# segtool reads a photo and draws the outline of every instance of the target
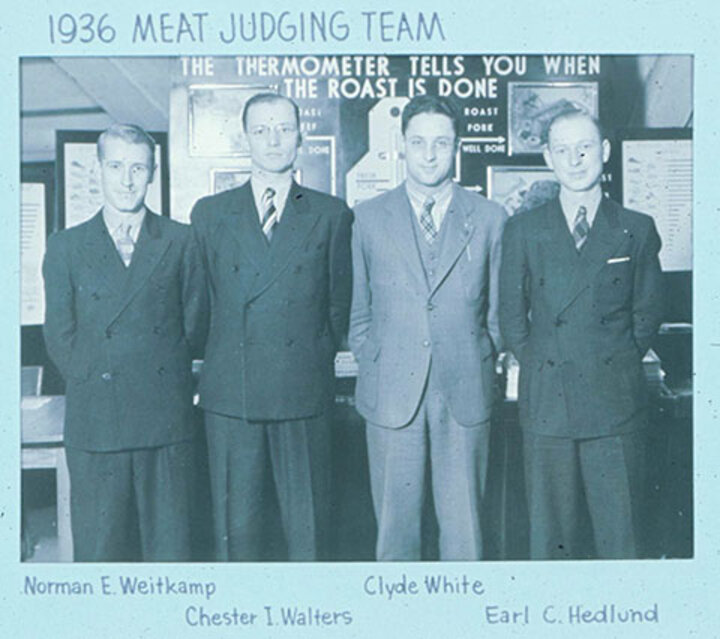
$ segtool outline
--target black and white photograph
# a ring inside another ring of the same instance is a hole
[[[21,525],[17,556],[26,564],[69,562],[485,562],[549,560],[675,560],[695,557],[693,458],[693,56],[688,54],[340,54],[19,58],[22,193],[21,460]]]

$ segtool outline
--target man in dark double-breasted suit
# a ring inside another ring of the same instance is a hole
[[[100,136],[97,146],[105,205],[91,220],[50,237],[44,263],[46,298],[45,337],[48,351],[66,380],[65,444],[71,483],[71,512],[75,559],[80,561],[191,560],[190,536],[195,426],[192,402],[191,356],[201,348],[205,330],[206,290],[200,259],[189,227],[147,211],[143,201],[154,172],[155,143],[143,130],[131,125],[114,125]]]
[[[217,557],[221,560],[261,560],[268,541],[266,518],[270,501],[277,497],[289,560],[314,560],[322,557],[329,496],[329,414],[334,398],[334,355],[346,332],[351,292],[350,234],[351,212],[339,199],[298,185],[292,178],[293,165],[300,142],[298,108],[291,100],[275,94],[260,94],[247,101],[242,117],[251,152],[252,177],[244,186],[199,200],[192,211],[192,223],[206,264],[211,298],[211,324],[200,388],[200,403],[204,411],[209,450]]]
[[[625,209],[602,195],[600,178],[611,147],[592,118],[574,109],[559,114],[549,125],[544,156],[560,184],[559,198],[510,219],[504,231],[500,315],[503,338],[520,363],[519,410],[523,431],[530,525],[531,558],[631,558],[640,555],[645,456],[646,394],[642,359],[658,329],[662,312],[661,273],[658,256],[661,243],[651,217]]]

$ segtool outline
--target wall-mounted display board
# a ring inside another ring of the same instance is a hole
[[[44,291],[42,275],[42,261],[45,251],[47,234],[52,228],[54,205],[54,184],[53,177],[54,165],[50,163],[23,164],[21,172],[20,213],[21,281],[21,326],[36,326],[44,323]]]
[[[660,259],[663,270],[671,272],[692,270],[692,201],[693,196],[692,163],[692,141],[689,129],[647,129],[642,131],[623,132],[621,145],[623,201],[625,207],[647,213],[653,217],[662,240]]]
[[[455,177],[462,185],[499,201],[511,214],[523,205],[522,198],[529,194],[528,205],[555,193],[553,184],[542,184],[531,190],[533,179],[547,173],[541,152],[543,129],[558,111],[572,104],[597,117],[610,131],[621,126],[643,127],[648,65],[657,57],[645,56],[488,54],[484,55],[277,55],[204,57],[201,64],[193,64],[194,58],[177,59],[170,98],[169,130],[171,158],[173,217],[186,222],[197,198],[246,181],[250,165],[240,117],[247,98],[260,91],[277,92],[292,98],[299,106],[303,141],[296,164],[305,185],[344,197],[351,206],[396,186],[406,177],[402,151],[401,112],[411,97],[426,93],[451,97],[461,113],[460,143],[455,165]],[[611,162],[603,177],[604,189],[622,200],[621,174]],[[199,68],[212,70],[206,74],[192,70]],[[664,56],[673,61],[685,56]]]

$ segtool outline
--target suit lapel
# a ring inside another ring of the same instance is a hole
[[[545,246],[550,247],[550,255],[555,265],[569,278],[574,274],[576,265],[579,260],[579,256],[572,235],[569,230],[559,200],[555,199],[549,202],[542,212],[544,219],[542,224],[543,232],[542,240]],[[567,280],[563,286],[567,287]]]
[[[224,216],[223,224],[229,235],[234,238],[242,251],[259,270],[263,270],[267,261],[268,253],[267,243],[260,227],[259,217],[249,180],[246,184],[236,190],[236,194]]]
[[[118,253],[113,240],[106,228],[101,209],[89,222],[85,230],[81,255],[93,272],[100,277],[108,288],[115,291],[125,275],[126,269]]]
[[[413,218],[414,212],[403,184],[390,193],[386,202],[386,212],[384,219],[387,234],[405,260],[415,279],[419,292],[428,293],[429,286],[415,239],[415,232],[413,228]]]
[[[132,259],[127,271],[118,306],[111,315],[108,324],[112,323],[125,309],[146,283],[167,251],[171,243],[169,239],[162,234],[157,215],[147,210],[133,253]]]
[[[600,269],[606,264],[606,260],[613,255],[615,251],[625,238],[626,234],[620,223],[618,212],[613,203],[608,198],[603,198],[584,247],[579,256],[578,265],[565,297],[558,312],[565,310],[586,289],[590,287],[593,279]]]
[[[279,224],[276,226],[268,249],[265,239],[260,229],[260,238],[267,256],[267,259],[250,297],[257,297],[272,284],[288,266],[292,257],[305,241],[315,227],[320,217],[319,213],[309,205],[307,192],[293,182],[288,195]]]
[[[574,280],[580,259],[559,202],[557,197],[531,214],[540,216],[540,227],[536,239],[539,250],[542,256],[543,271],[539,283],[544,287],[549,301],[555,311],[566,301],[568,289]]]
[[[444,234],[442,249],[438,265],[437,277],[431,291],[432,295],[445,279],[455,264],[470,240],[475,229],[471,219],[461,187],[453,184],[453,193],[451,202],[443,222],[447,227],[443,230]]]

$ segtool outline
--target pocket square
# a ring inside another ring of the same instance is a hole
[[[607,260],[607,264],[612,264],[626,262],[630,261],[630,256],[626,256],[622,257],[610,258]]]

